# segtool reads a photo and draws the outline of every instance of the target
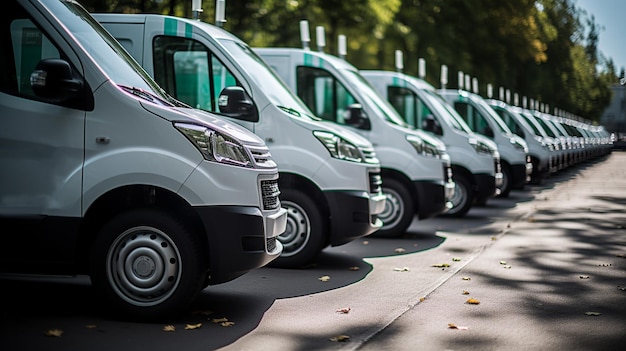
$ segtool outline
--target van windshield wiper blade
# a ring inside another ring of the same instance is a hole
[[[286,112],[292,115],[299,117],[306,117],[313,120],[321,120],[321,118],[317,117],[304,113],[301,112],[295,109],[290,107],[286,107],[281,105],[277,105],[277,107]]]
[[[174,106],[173,102],[168,101],[149,91],[140,88],[123,85],[117,85],[127,92],[143,99],[151,102],[169,106]]]

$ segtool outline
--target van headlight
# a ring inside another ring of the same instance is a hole
[[[246,150],[239,141],[227,135],[204,126],[192,124],[180,123],[174,123],[175,128],[182,132],[198,149],[206,160],[216,162],[237,166],[251,168],[253,164],[251,158]]]
[[[364,157],[360,150],[357,146],[333,133],[322,131],[314,131],[313,133],[318,140],[322,143],[329,152],[333,158],[355,162],[359,163],[364,161]]]
[[[441,151],[437,147],[437,146],[430,143],[414,135],[406,135],[406,139],[413,147],[417,152],[420,155],[431,157],[440,158],[441,156]]]
[[[489,147],[489,145],[475,138],[470,138],[469,140],[469,144],[474,148],[477,153],[482,154],[486,154],[491,155],[493,154],[493,150]]]
[[[514,138],[511,138],[510,141],[511,143],[514,147],[516,149],[523,152],[524,153],[528,153],[528,148],[526,143],[525,142],[523,143],[520,141]]]

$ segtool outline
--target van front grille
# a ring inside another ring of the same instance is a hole
[[[382,178],[379,172],[370,172],[369,175],[369,192],[373,194],[378,194],[382,192]]]
[[[278,180],[262,180],[261,183],[262,198],[263,204],[263,210],[274,210],[279,208],[280,204],[279,197],[280,193],[278,185]]]

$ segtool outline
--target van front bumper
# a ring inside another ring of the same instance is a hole
[[[474,180],[476,185],[475,192],[475,198],[476,202],[480,203],[486,201],[487,199],[495,196],[497,191],[497,187],[496,186],[497,180],[495,176],[490,174],[474,174]]]
[[[446,212],[448,209],[447,205],[448,201],[447,195],[448,191],[447,187],[443,185],[440,181],[413,181],[413,185],[417,195],[417,208],[416,213],[419,220],[427,219]]]
[[[194,207],[202,221],[204,232],[208,242],[209,250],[208,265],[209,263],[208,283],[212,285],[230,281],[254,269],[262,267],[280,256],[282,252],[282,245],[276,238],[285,231],[287,214],[285,209],[281,209],[269,215],[264,215],[257,207],[231,206],[207,206],[205,207]]]
[[[382,221],[376,216],[383,211],[385,203],[385,195],[369,194],[363,191],[328,191],[323,193],[329,206],[330,220],[330,225],[329,246],[338,246],[370,234],[376,231],[382,227]]]

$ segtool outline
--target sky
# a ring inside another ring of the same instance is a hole
[[[626,0],[574,0],[575,6],[582,9],[586,10],[589,17],[593,14],[596,23],[600,26],[598,49],[604,57],[613,59],[617,74],[619,74],[622,68],[626,68]]]

